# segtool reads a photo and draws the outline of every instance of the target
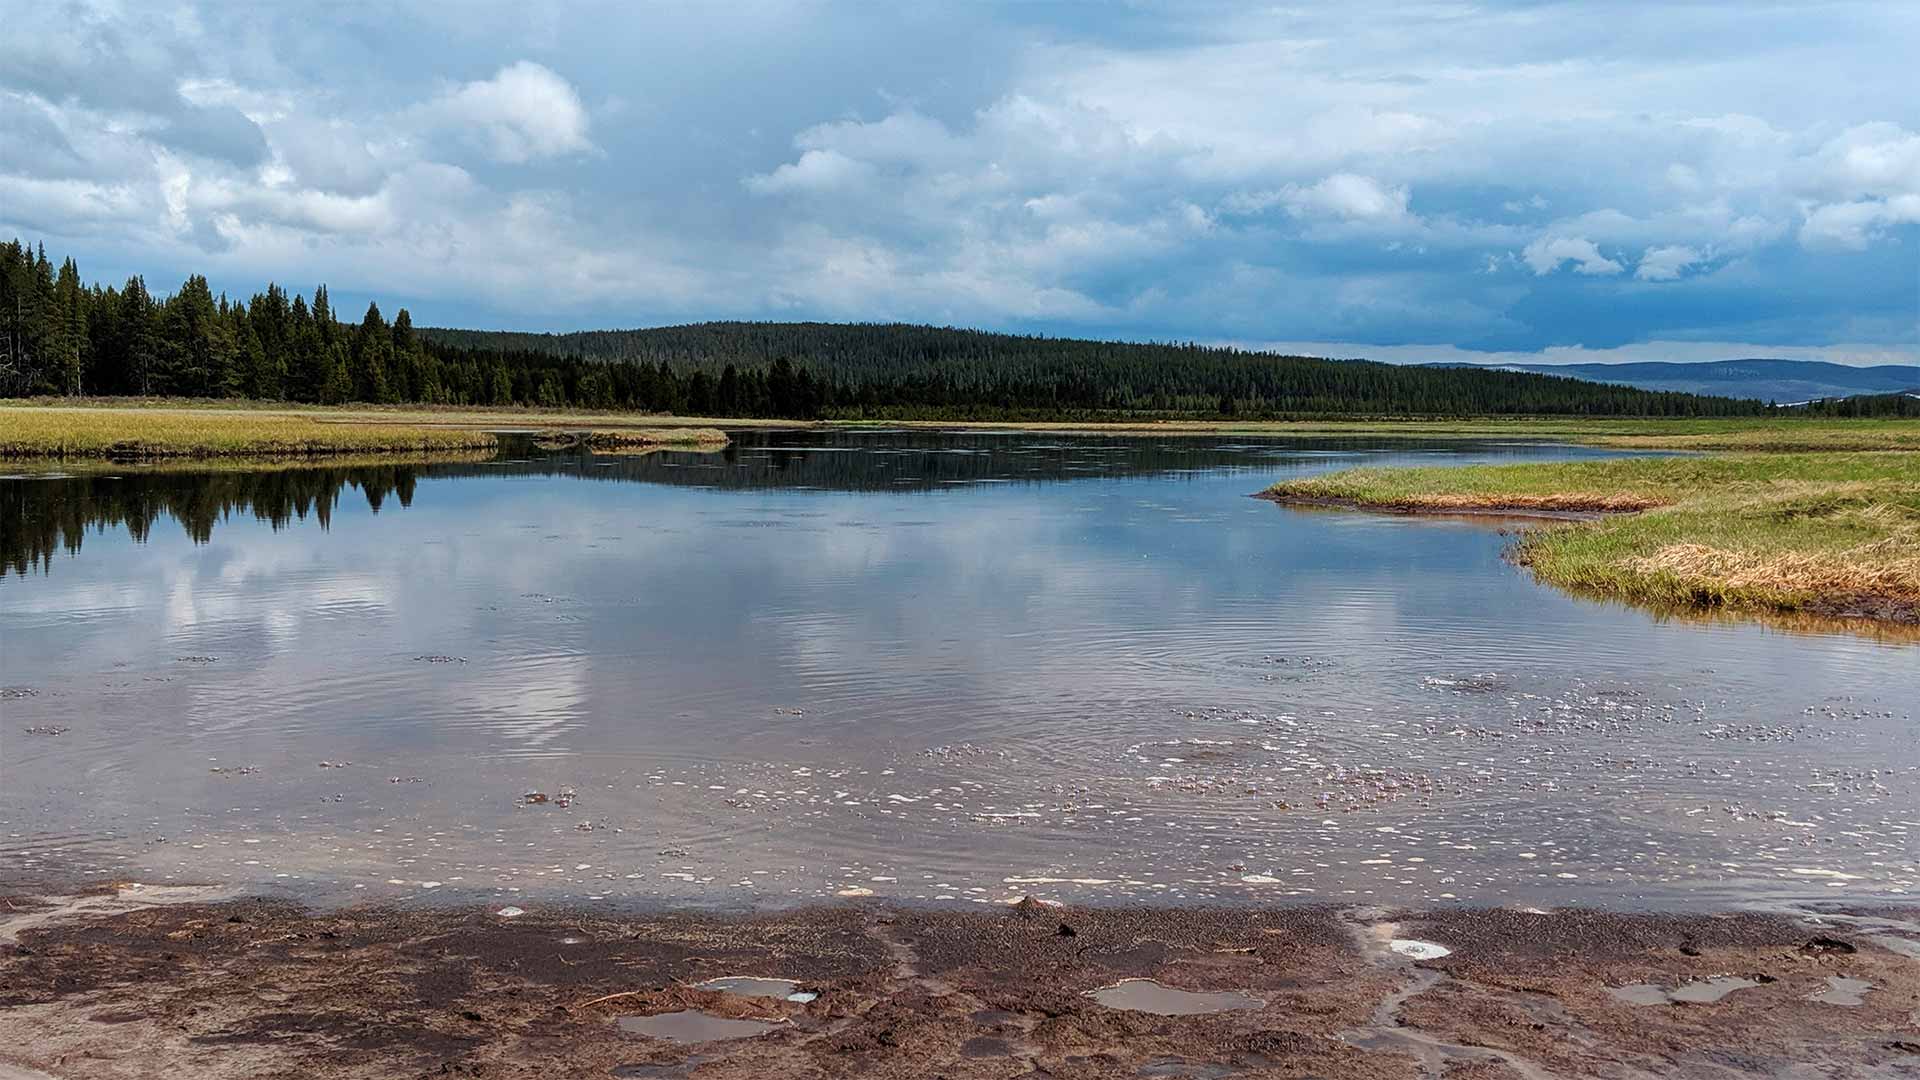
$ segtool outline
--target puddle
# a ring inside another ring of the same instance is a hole
[[[1418,960],[1429,960],[1441,958],[1450,955],[1452,951],[1449,947],[1437,943],[1411,939],[1394,939],[1389,943],[1389,947],[1394,953]]]
[[[765,1021],[716,1017],[697,1010],[684,1010],[648,1016],[623,1016],[617,1021],[621,1030],[655,1038],[687,1043],[709,1042],[763,1035],[777,1028],[779,1024]]]
[[[1166,986],[1152,979],[1124,979],[1112,985],[1087,992],[1087,996],[1110,1008],[1147,1012],[1163,1015],[1194,1015],[1226,1011],[1258,1009],[1266,1005],[1265,1001],[1237,991],[1193,992]]]
[[[984,1059],[1010,1056],[1011,1046],[1006,1040],[987,1036],[981,1036],[968,1039],[959,1047],[962,1057],[970,1059]]]
[[[711,979],[694,985],[700,989],[732,994],[736,996],[774,998],[797,1003],[811,1002],[818,997],[817,993],[799,990],[799,983],[794,980],[745,976],[731,976]]]
[[[1607,988],[1609,994],[1619,1000],[1635,1005],[1706,1004],[1718,1002],[1735,991],[1762,985],[1754,980],[1732,977],[1720,977],[1700,982],[1690,983],[1670,990],[1655,984],[1634,984]]]
[[[1865,994],[1876,989],[1869,980],[1840,976],[1827,976],[1828,988],[1810,995],[1809,1000],[1828,1005],[1851,1007],[1863,1004]]]

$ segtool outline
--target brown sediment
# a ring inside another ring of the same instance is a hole
[[[1894,908],[1859,924],[1764,915],[1644,915],[1581,911],[1451,910],[1396,914],[1329,907],[1250,909],[931,909],[852,905],[744,915],[539,910],[509,920],[486,910],[359,908],[320,912],[256,900],[140,906],[112,915],[80,912],[25,928],[0,949],[0,1062],[61,1078],[514,1077],[652,1075],[922,1078],[1207,1076],[1365,1078],[1421,1076],[1552,1077],[1778,1076],[1797,1066],[1824,1075],[1891,1075],[1920,1067],[1920,967],[1887,942],[1920,950],[1920,912]],[[1131,977],[1192,991],[1238,991],[1260,1007],[1179,1017],[1104,1008],[1084,992]],[[622,1031],[618,1018],[688,1011],[773,1023],[764,1035],[694,1046]],[[1711,1003],[1635,1007],[1607,992],[1628,982],[1683,986],[1730,974],[1758,983]],[[797,980],[820,996],[810,1002],[738,997],[693,984],[743,970]],[[1397,936],[1434,940],[1454,950],[1438,960],[1414,961],[1385,948]],[[1833,976],[1872,983],[1855,1006],[1812,1001]]]

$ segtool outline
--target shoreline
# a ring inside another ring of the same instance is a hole
[[[1542,523],[1522,530],[1506,556],[1543,582],[1575,593],[1655,608],[1834,618],[1863,626],[1920,626],[1920,456],[1898,451],[1836,453],[1760,453],[1477,466],[1362,467],[1278,482],[1256,496],[1283,506],[1439,517],[1536,519]]]
[[[210,898],[201,890],[132,887],[65,898],[73,918],[46,919],[48,896],[0,888],[0,1063],[64,1080],[126,1080],[153,1075],[394,1077],[553,1075],[557,1076],[866,1077],[1411,1076],[1425,1069],[1455,1077],[1774,1075],[1791,1065],[1864,1070],[1920,1067],[1920,907],[1878,905],[1798,916],[1734,911],[1679,913],[1462,907],[1415,911],[1349,906],[1078,908],[1032,902],[967,912],[868,902],[731,914],[666,911],[609,915],[580,908],[370,907],[315,911],[282,901]],[[685,1011],[763,1024],[751,1036],[696,1044],[661,1040],[620,1026]],[[1187,993],[1231,993],[1230,1010],[1176,1016],[1104,1006],[1089,991],[1126,986],[1188,1008],[1200,1000],[1161,994],[1142,978]],[[697,984],[729,975],[791,980],[810,1000],[730,995]]]
[[[1482,505],[1440,506],[1406,502],[1368,503],[1356,498],[1300,496],[1269,491],[1255,492],[1251,497],[1289,508],[1355,511],[1424,518],[1498,520],[1513,519],[1551,521],[1595,521],[1611,513],[1629,513],[1635,511],[1546,507],[1493,503]]]
[[[198,456],[273,451],[270,445],[251,450],[225,450],[222,443],[247,442],[247,426],[297,426],[313,446],[353,440],[362,450],[407,428],[410,439],[449,440],[500,430],[554,431],[698,428],[824,430],[912,430],[1188,437],[1218,436],[1435,440],[1508,439],[1632,450],[1730,450],[1823,451],[1920,448],[1920,420],[1775,417],[1716,419],[1533,417],[1339,417],[1281,420],[1144,419],[1123,417],[1094,421],[920,420],[727,418],[526,407],[452,406],[315,405],[233,399],[0,399],[0,457],[100,453],[117,441],[138,437],[140,428],[176,429],[151,442],[160,451]],[[62,437],[61,424],[79,427],[84,438]]]

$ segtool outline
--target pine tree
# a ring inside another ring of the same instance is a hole
[[[307,306],[304,297],[296,296],[289,311],[287,337],[288,391],[293,400],[311,403],[323,401],[328,378],[326,352],[314,318]]]
[[[54,301],[50,315],[52,322],[49,356],[50,381],[59,393],[77,396],[81,393],[85,359],[90,350],[87,328],[86,302],[87,294],[82,286],[75,261],[69,257],[63,261],[54,288]]]
[[[379,403],[394,401],[389,374],[393,357],[393,344],[389,329],[375,303],[370,303],[367,313],[353,335],[350,351],[353,394],[355,400]]]
[[[130,277],[121,298],[122,355],[126,391],[146,396],[161,392],[162,345],[158,328],[159,312],[140,276]]]

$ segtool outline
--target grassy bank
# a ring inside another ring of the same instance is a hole
[[[1282,421],[1128,420],[1047,423],[907,421],[884,424],[690,416],[514,407],[428,406],[314,406],[232,399],[0,399],[0,442],[7,441],[18,413],[126,415],[129,428],[151,414],[196,414],[215,424],[255,417],[284,417],[369,428],[393,426],[539,432],[551,430],[654,431],[692,427],[860,429],[866,427],[1200,436],[1226,435],[1388,439],[1511,439],[1650,449],[1806,451],[1899,449],[1920,450],[1920,419],[1818,419],[1779,417],[1672,420],[1626,418],[1552,419],[1477,418],[1436,420],[1362,418]]]
[[[1920,621],[1920,453],[1892,452],[1744,453],[1692,458],[1644,458],[1514,465],[1351,470],[1276,484],[1264,494],[1281,502],[1327,503],[1406,512],[1540,511],[1607,512],[1603,519],[1533,529],[1521,539],[1514,554],[1543,580],[1584,593],[1656,605],[1863,615],[1900,621]]]
[[[333,422],[316,416],[266,411],[212,411],[185,409],[106,408],[0,407],[0,458],[207,458],[451,452],[491,448],[496,439],[485,431],[416,425]]]
[[[545,449],[585,449],[598,452],[635,449],[672,448],[716,449],[726,446],[731,439],[718,428],[682,426],[678,427],[595,430],[558,429],[541,432],[534,437],[535,446]]]

